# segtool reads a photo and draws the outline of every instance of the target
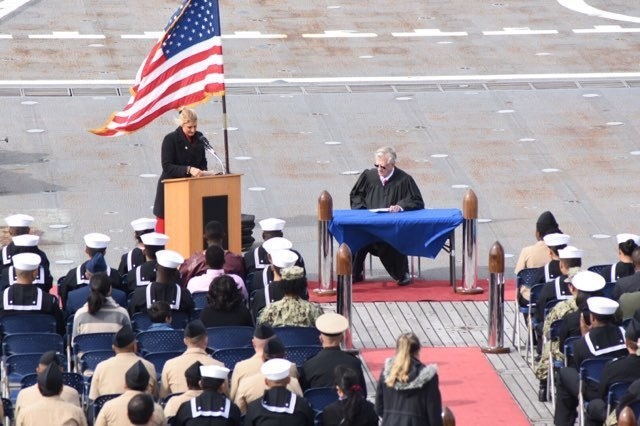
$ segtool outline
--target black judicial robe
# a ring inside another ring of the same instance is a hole
[[[61,282],[59,288],[59,294],[64,307],[66,304],[67,296],[68,292],[72,291],[82,286],[89,284],[89,279],[85,279],[86,265],[89,260],[87,260],[77,267],[70,269],[67,274]],[[122,284],[121,277],[117,270],[107,266],[107,270],[104,272],[109,276],[112,287],[126,292],[128,290]]]
[[[418,210],[424,208],[424,203],[419,189],[413,178],[407,173],[396,167],[387,184],[383,186],[376,169],[369,169],[364,171],[359,177],[350,193],[350,201],[352,209],[363,209],[384,208],[394,205],[399,205],[404,210]]]
[[[236,405],[222,394],[214,391],[206,390],[201,395],[181,404],[172,422],[173,426],[238,426],[242,425],[240,409]]]
[[[65,325],[64,316],[60,308],[56,297],[44,291],[36,285],[32,284],[15,284],[3,290],[0,305],[0,318],[11,315],[32,314],[49,314],[55,318],[57,333],[61,335],[65,335]]]
[[[248,406],[244,426],[312,426],[314,423],[314,413],[306,399],[298,396],[289,391],[284,387],[276,387],[265,391],[263,397],[252,402]]]
[[[182,289],[178,283],[168,284],[153,282],[146,286],[137,287],[132,296],[129,305],[129,311],[132,316],[137,312],[147,312],[147,310],[155,301],[164,301],[168,303],[172,310],[183,312],[190,314],[193,312],[195,306],[191,294],[188,290]]]
[[[148,261],[138,266],[127,274],[126,283],[127,281],[128,292],[134,292],[138,286],[145,286],[156,280],[157,263],[156,259],[151,261]]]
[[[137,267],[146,262],[146,259],[141,248],[137,247],[122,255],[120,263],[118,267],[118,271],[121,276],[126,276],[127,273]]]

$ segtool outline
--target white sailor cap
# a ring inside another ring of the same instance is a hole
[[[568,244],[570,240],[570,236],[565,234],[553,233],[554,234],[549,234],[543,237],[543,240],[546,245],[550,247],[554,247]]]
[[[322,334],[329,335],[337,335],[342,333],[347,330],[349,324],[347,318],[340,314],[336,313],[324,313],[317,318],[315,322],[315,326]]]
[[[169,239],[167,235],[160,233],[155,232],[152,232],[141,235],[140,237],[143,243],[143,244],[153,246],[165,246]]]
[[[616,235],[617,243],[620,244],[625,242],[629,240],[633,240],[636,245],[640,245],[640,236],[639,236],[635,234],[627,233],[624,233]]]
[[[100,249],[106,248],[111,240],[109,236],[101,233],[89,233],[84,236],[84,240],[87,247],[91,248]]]
[[[204,378],[206,377],[216,379],[227,379],[230,371],[228,368],[222,366],[216,365],[202,365],[199,367],[201,376]]]
[[[32,271],[37,269],[40,265],[41,261],[41,257],[34,253],[20,253],[12,256],[12,260],[14,268],[21,271]]]
[[[291,241],[285,238],[281,237],[275,237],[267,240],[268,241],[263,242],[262,246],[270,255],[274,251],[278,250],[282,250],[291,249],[293,245]]]
[[[15,214],[4,218],[7,226],[12,227],[26,227],[30,226],[34,219],[33,217],[28,215],[22,214]]]
[[[619,306],[618,302],[605,297],[595,296],[587,299],[587,302],[589,310],[592,313],[603,315],[614,315]]]
[[[576,289],[587,292],[594,292],[603,289],[606,283],[605,279],[601,275],[591,271],[581,271],[576,274],[572,279],[571,283]]]
[[[298,259],[298,255],[294,252],[290,250],[276,250],[270,253],[271,259],[272,264],[277,267],[283,268],[287,268],[295,265]]]
[[[289,377],[291,368],[291,362],[285,359],[278,358],[274,358],[267,361],[261,366],[261,372],[265,377],[267,379],[275,381],[283,379]]]
[[[582,259],[584,254],[584,250],[579,249],[573,246],[568,246],[563,249],[558,250],[558,255],[560,259]]]
[[[172,250],[161,250],[156,253],[157,263],[164,267],[172,269],[176,269],[184,262],[184,258],[178,253]]]
[[[12,240],[15,246],[24,247],[33,247],[38,245],[40,237],[36,235],[28,234],[21,235],[12,237]]]
[[[134,220],[130,223],[134,231],[140,231],[154,229],[157,223],[157,219],[153,218],[139,218],[135,220]]]
[[[282,231],[286,223],[284,220],[275,218],[267,218],[259,221],[260,228],[261,226],[262,231]]]

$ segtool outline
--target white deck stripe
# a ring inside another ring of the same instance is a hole
[[[640,32],[640,28],[623,28],[618,25],[595,25],[593,29],[573,29],[573,32],[577,34],[605,33],[636,33]]]
[[[532,30],[527,27],[521,28],[505,28],[501,31],[483,31],[482,34],[492,36],[495,35],[539,35],[558,34],[558,30]]]
[[[469,34],[463,31],[453,32],[444,32],[438,29],[414,29],[414,32],[393,32],[390,34],[394,37],[438,37],[461,36],[466,36]]]
[[[105,35],[95,34],[79,34],[79,32],[73,31],[53,31],[52,34],[32,34],[28,35],[28,39],[105,39]]]
[[[379,36],[375,33],[360,33],[355,31],[347,30],[331,30],[327,31],[324,31],[324,33],[310,33],[302,34],[302,38],[370,38]]]

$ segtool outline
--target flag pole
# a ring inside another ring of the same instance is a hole
[[[229,158],[228,137],[227,119],[226,104],[226,95],[223,93],[221,103],[222,101],[223,125],[224,144],[225,164],[226,174],[230,174]]]

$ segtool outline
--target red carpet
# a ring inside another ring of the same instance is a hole
[[[434,281],[414,280],[409,286],[399,287],[394,281],[368,281],[353,284],[353,302],[397,302],[402,301],[406,302],[429,301],[484,301],[489,299],[488,280],[479,280],[478,286],[485,289],[483,293],[475,295],[455,293],[447,280]],[[505,284],[505,301],[512,301],[515,296],[515,280],[507,280]],[[335,298],[317,296],[310,290],[310,300],[319,303],[335,301]],[[309,282],[310,289],[317,288],[318,282]]]
[[[478,426],[507,425],[511,426],[530,425],[528,419],[513,399],[490,363],[478,348],[422,348],[421,353],[422,362],[437,364],[438,370],[440,389],[442,395],[443,405],[447,405],[454,413],[457,425],[471,425]],[[361,354],[372,373],[378,379],[385,359],[394,355],[395,349],[363,349]]]

